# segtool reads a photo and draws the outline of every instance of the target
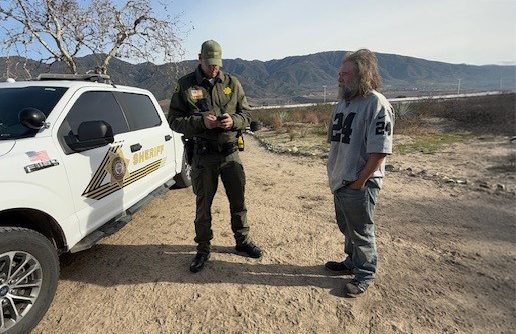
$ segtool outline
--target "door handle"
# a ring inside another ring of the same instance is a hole
[[[165,138],[166,141],[168,141],[173,137],[170,135],[166,135]]]
[[[134,144],[130,146],[131,152],[135,152],[140,150],[142,148],[142,144],[141,146],[138,142],[137,144]]]

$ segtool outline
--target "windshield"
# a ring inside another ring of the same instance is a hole
[[[30,129],[20,124],[18,115],[21,110],[28,107],[39,109],[48,117],[49,114],[66,91],[67,87],[56,87],[34,86],[33,87],[13,88],[0,88],[0,140],[8,140],[34,136],[39,130]]]

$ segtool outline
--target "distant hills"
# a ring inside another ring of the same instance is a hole
[[[327,86],[327,100],[334,99],[337,86],[337,72],[345,51],[331,51],[308,55],[287,57],[283,59],[266,61],[235,59],[225,59],[223,70],[236,75],[241,81],[248,97],[254,104],[319,101],[323,99],[324,86]],[[381,75],[384,81],[383,90],[387,95],[413,95],[417,92],[449,92],[456,91],[460,79],[461,91],[496,90],[516,90],[516,66],[452,64],[392,54],[377,53]],[[157,65],[150,63],[133,64],[114,58],[110,64],[109,73],[115,83],[140,87],[151,90],[159,100],[168,99],[178,77],[194,69],[198,62],[193,60]],[[28,60],[26,67],[33,77],[45,72],[66,73],[68,69],[61,63],[54,63],[51,68],[36,61]],[[10,57],[10,74],[19,80],[28,76],[22,67],[23,58]],[[97,55],[91,55],[77,59],[80,73],[94,68],[97,61]],[[0,57],[0,72],[5,80],[6,74],[6,57]]]

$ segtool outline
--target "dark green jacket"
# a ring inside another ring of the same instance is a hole
[[[200,66],[199,65],[195,71],[179,79],[171,100],[168,117],[168,121],[172,130],[184,134],[186,138],[199,137],[215,141],[219,144],[232,141],[236,141],[236,135],[238,130],[243,130],[250,124],[250,109],[242,87],[236,77],[226,74],[221,71],[215,79],[215,83],[212,87],[209,82],[204,76]],[[204,126],[203,117],[208,111],[217,116],[227,113],[232,117],[234,124],[232,129],[229,132],[219,128],[213,129],[208,129]],[[206,100],[209,111],[202,110],[203,108],[201,98]]]

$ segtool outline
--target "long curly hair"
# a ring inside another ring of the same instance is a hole
[[[361,49],[354,52],[347,53],[344,58],[342,63],[349,62],[354,63],[358,70],[359,77],[358,80],[358,91],[357,95],[362,96],[366,96],[370,94],[372,90],[378,90],[382,84],[382,80],[378,68],[377,56],[371,51],[367,49]]]

